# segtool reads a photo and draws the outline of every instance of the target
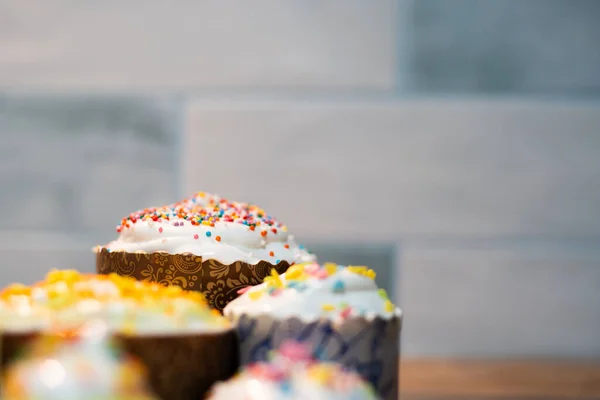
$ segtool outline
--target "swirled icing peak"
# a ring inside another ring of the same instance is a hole
[[[217,195],[200,192],[177,203],[160,207],[148,208],[137,211],[124,218],[117,227],[118,239],[104,246],[111,251],[142,252],[154,252],[163,251],[172,254],[190,253],[201,256],[205,259],[214,259],[227,264],[239,261],[255,264],[262,260],[275,264],[283,260],[290,263],[314,260],[313,256],[302,247],[296,244],[292,235],[288,234],[287,227],[257,206],[241,202],[229,201]]]
[[[74,329],[92,319],[104,320],[110,330],[131,334],[173,334],[189,332],[210,332],[231,329],[229,322],[216,311],[209,308],[205,299],[200,293],[182,290],[179,286],[164,286],[158,283],[138,281],[132,278],[112,274],[108,275],[82,274],[73,270],[54,270],[49,272],[45,280],[31,286],[15,284],[9,286],[0,292],[0,328],[6,331],[28,331]]]
[[[319,362],[311,358],[309,349],[300,344],[293,342],[287,342],[282,344],[277,353],[273,354],[269,362],[259,363],[249,365],[229,381],[217,384],[213,389],[209,400],[225,400],[234,399],[257,400],[378,400],[378,396],[371,386],[363,381],[358,374],[345,370],[339,364]]]
[[[333,263],[304,263],[291,266],[286,273],[280,275],[273,269],[271,276],[266,277],[264,283],[246,289],[242,295],[230,303],[224,310],[225,315],[233,319],[243,314],[253,315],[268,314],[280,317],[298,317],[311,320],[325,318],[342,321],[346,318],[356,316],[389,318],[400,315],[401,311],[392,303],[384,289],[379,289],[375,282],[375,272],[365,266],[344,266]]]

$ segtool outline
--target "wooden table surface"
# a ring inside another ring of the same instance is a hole
[[[401,400],[558,400],[574,399],[581,400],[600,399],[600,361],[545,361],[523,360],[488,361],[482,360],[424,360],[402,360],[400,374]]]

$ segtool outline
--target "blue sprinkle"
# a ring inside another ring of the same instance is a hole
[[[270,287],[267,289],[267,293],[270,295],[278,289],[274,287]]]
[[[338,280],[333,283],[332,289],[334,293],[343,293],[345,290],[345,286],[343,281],[339,280]]]
[[[307,285],[301,282],[295,281],[288,281],[287,283],[287,287],[295,289],[300,292],[306,290],[307,286]]]
[[[288,381],[283,381],[280,383],[280,387],[282,391],[282,392],[287,393],[291,393],[292,391],[292,387]]]
[[[300,248],[298,249],[303,249],[301,250],[305,249],[305,246],[301,244],[297,246]]]
[[[281,260],[276,260],[276,264],[280,263]]]
[[[206,234],[207,237],[210,237],[212,235],[210,231],[207,231]]]

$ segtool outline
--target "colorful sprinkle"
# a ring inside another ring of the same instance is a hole
[[[209,231],[207,231],[206,234],[207,237],[211,237],[212,233]]]
[[[194,239],[198,239],[199,237],[199,235],[198,234],[194,234]]]
[[[395,307],[391,301],[386,299],[384,307],[386,312],[390,312],[390,313],[395,311]]]
[[[221,241],[221,237],[220,236],[216,236],[215,239],[218,243],[219,242]]]
[[[259,290],[255,291],[253,291],[248,293],[249,298],[252,300],[257,300],[262,296],[263,292]]]
[[[274,252],[272,251],[271,250],[269,254],[272,258],[274,256]]]
[[[237,293],[240,295],[245,293],[251,289],[253,287],[251,286],[247,286],[245,287],[244,287],[238,290]]]
[[[159,222],[180,219],[185,221],[174,221],[173,226],[184,226],[186,220],[193,226],[201,225],[214,227],[216,222],[226,222],[237,223],[247,226],[249,230],[255,230],[256,226],[264,227],[261,232],[261,236],[266,236],[269,230],[274,233],[285,229],[284,225],[265,213],[262,209],[254,205],[238,202],[233,202],[216,195],[199,192],[179,202],[161,207],[148,208],[137,211],[122,219],[121,223],[117,228],[117,232],[121,233],[125,229],[129,228],[138,221],[150,221]]]
[[[332,290],[335,293],[343,293],[345,290],[345,285],[343,281],[341,280],[337,280],[333,283]]]
[[[322,307],[323,311],[329,312],[332,311],[333,311],[337,308],[334,305],[330,304],[323,304]]]

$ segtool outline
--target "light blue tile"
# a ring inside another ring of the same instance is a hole
[[[0,148],[0,206],[5,212],[0,229],[41,230],[53,230],[85,233],[93,231],[101,232],[107,240],[112,237],[114,227],[124,215],[136,209],[155,204],[162,204],[177,199],[177,129],[179,116],[177,102],[166,99],[153,99],[110,96],[7,95],[0,96],[0,131],[3,139]]]
[[[527,357],[573,357],[600,358],[600,258],[599,243],[583,244],[554,242],[521,244],[517,243],[482,244],[477,242],[457,244],[413,243],[403,243],[401,278],[398,283],[405,320],[403,328],[403,348],[407,356],[484,357],[522,356]]]
[[[483,93],[509,93],[600,94],[600,52],[597,47],[600,42],[600,3],[594,0],[515,0],[501,1],[479,0],[411,0],[413,30],[410,36],[412,53],[405,55],[412,60],[409,81],[413,83],[413,90],[417,92]]]

